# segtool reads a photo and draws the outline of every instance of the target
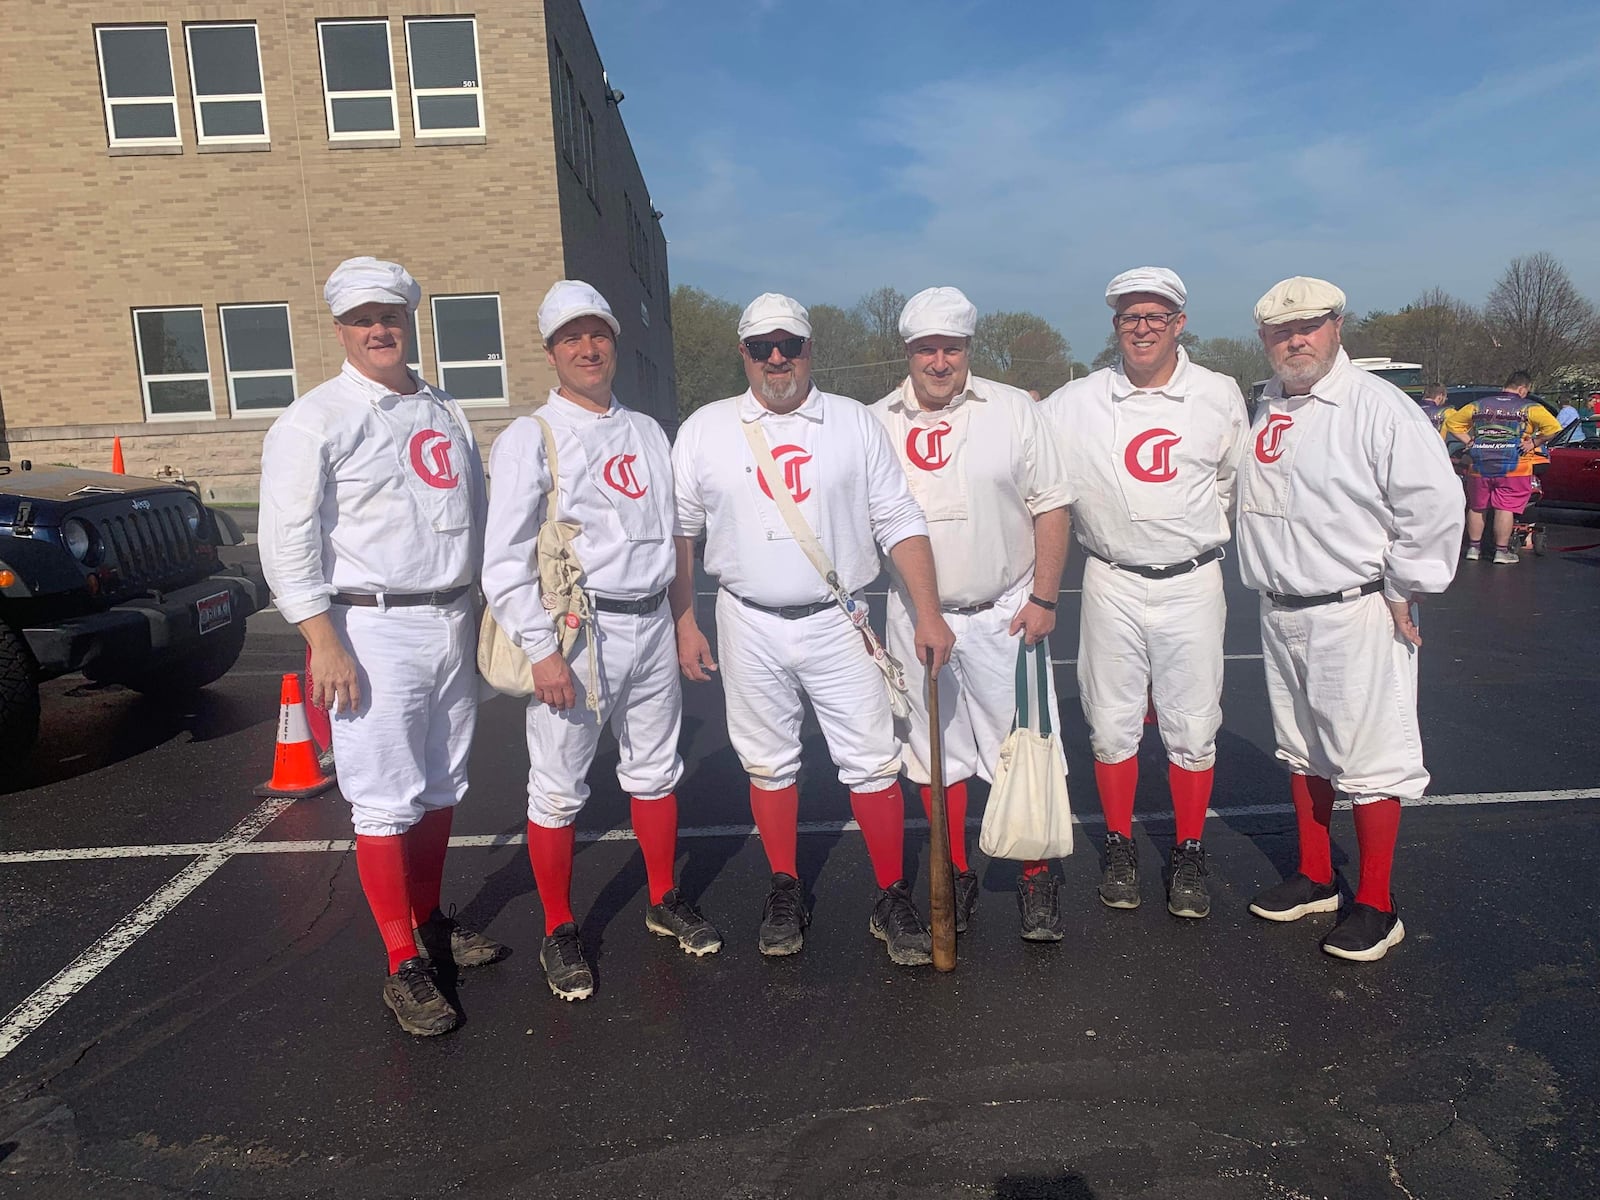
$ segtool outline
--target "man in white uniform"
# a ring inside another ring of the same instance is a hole
[[[1168,776],[1176,827],[1169,862],[1167,907],[1176,917],[1203,918],[1211,911],[1202,831],[1212,789],[1216,734],[1220,726],[1225,612],[1221,567],[1234,479],[1245,444],[1247,420],[1242,394],[1233,379],[1192,363],[1178,340],[1185,326],[1186,288],[1174,271],[1143,266],[1116,276],[1105,290],[1122,362],[1064,386],[1044,402],[1046,418],[1056,431],[1075,497],[1072,513],[1078,539],[1090,557],[1084,573],[1078,664],[1080,693],[1091,736],[1097,786],[1107,825],[1106,862],[1098,895],[1110,908],[1135,909],[1140,903],[1137,850],[1130,835],[1138,771],[1137,751],[1150,704],[1169,760]]]
[[[1463,524],[1460,487],[1440,438],[1418,406],[1395,386],[1353,366],[1340,345],[1345,294],[1326,280],[1294,276],[1277,284],[1256,304],[1255,319],[1275,375],[1263,393],[1239,487],[1238,543],[1243,581],[1261,593],[1261,638],[1279,757],[1290,767],[1301,860],[1297,874],[1255,897],[1250,911],[1268,920],[1287,921],[1340,907],[1331,861],[1329,825],[1336,791],[1353,800],[1361,876],[1351,909],[1321,943],[1326,952],[1345,959],[1373,962],[1405,936],[1389,886],[1402,800],[1419,800],[1427,786],[1416,711],[1417,652],[1421,642],[1414,605],[1422,593],[1442,592],[1453,579]]]
[[[571,1002],[591,996],[595,982],[583,955],[570,898],[576,819],[590,794],[586,780],[603,726],[610,724],[619,746],[618,782],[631,796],[631,817],[647,869],[650,898],[645,925],[698,957],[721,949],[719,933],[674,887],[677,822],[676,787],[684,771],[677,749],[682,707],[673,628],[665,593],[675,571],[673,490],[669,444],[655,420],[622,406],[612,394],[619,323],[601,294],[581,281],[558,281],[538,310],[540,332],[559,381],[537,416],[518,417],[495,441],[489,464],[493,482],[482,574],[486,600],[503,631],[529,655],[536,689],[527,706],[529,856],[546,919],[541,961],[552,993]],[[584,702],[588,630],[562,655],[552,616],[543,603],[534,545],[546,518],[578,525],[574,546],[597,629],[598,712]],[[546,511],[551,477],[541,420],[554,434],[558,488],[554,515]],[[570,663],[579,663],[580,684]]]
[[[868,926],[898,965],[930,963],[931,939],[903,880],[904,798],[898,782],[899,752],[885,680],[859,633],[806,555],[772,496],[771,487],[785,488],[835,568],[841,587],[861,605],[860,591],[879,573],[879,551],[888,556],[919,614],[913,637],[916,660],[931,656],[935,670],[947,663],[954,637],[941,615],[927,526],[881,425],[854,399],[821,392],[810,383],[811,327],[806,309],[789,297],[768,293],[751,302],[739,321],[740,352],[750,389],[697,410],[683,425],[672,453],[677,493],[678,574],[673,589],[680,666],[687,677],[704,682],[717,667],[693,609],[693,542],[705,534],[705,568],[720,584],[716,607],[730,740],[749,776],[752,810],[773,875],[757,942],[763,955],[799,952],[808,918],[797,876],[796,852],[802,699],[809,698],[863,834],[880,891]],[[758,468],[747,430],[765,441],[783,478],[772,482]],[[923,675],[914,662],[906,664],[913,688]]]
[[[330,709],[342,794],[351,803],[360,881],[388,953],[389,971],[381,996],[405,1031],[427,1037],[455,1029],[460,1015],[438,989],[434,971],[447,956],[458,966],[482,965],[504,956],[505,948],[441,915],[439,891],[454,809],[467,789],[467,761],[476,715],[475,629],[470,591],[479,567],[485,500],[482,464],[465,415],[452,398],[421,380],[407,366],[407,328],[421,297],[417,282],[400,265],[363,256],[339,264],[323,289],[346,360],[339,375],[302,396],[274,422],[263,443],[259,537],[262,564],[281,615],[299,628],[310,649],[311,700]]]
[[[975,774],[990,782],[1015,712],[1018,639],[1035,646],[1051,633],[1071,526],[1066,506],[1072,500],[1053,438],[1026,392],[970,374],[970,348],[978,313],[959,289],[935,286],[909,299],[898,321],[910,368],[906,381],[874,406],[928,523],[943,610],[956,638],[951,660],[939,680],[949,839],[955,875],[956,930],[965,930],[978,894],[978,877],[968,863],[966,840],[967,781]],[[1042,942],[1062,939],[1057,881],[1044,861],[1024,863],[1018,885],[1023,938]],[[912,688],[909,740],[902,762],[931,816],[929,717],[923,688]],[[887,634],[890,652],[905,660],[914,657],[915,606],[897,576],[889,597]],[[1052,728],[1059,729],[1052,673],[1047,698]]]

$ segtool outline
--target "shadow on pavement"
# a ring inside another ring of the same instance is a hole
[[[1095,1200],[1097,1194],[1092,1190],[1082,1176],[1074,1171],[1053,1175],[1005,1175],[996,1181],[992,1196],[993,1200]]]

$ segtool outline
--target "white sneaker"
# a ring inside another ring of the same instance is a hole
[[[1477,544],[1469,546],[1466,550],[1465,557],[1467,561],[1476,561],[1480,559],[1481,555],[1480,547]]]
[[[1494,553],[1493,563],[1498,564],[1517,564],[1520,560],[1518,554],[1510,549],[1503,549],[1497,548]]]

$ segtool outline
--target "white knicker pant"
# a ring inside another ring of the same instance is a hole
[[[1016,708],[1015,668],[1021,635],[1012,636],[1007,631],[1032,588],[1031,577],[1004,593],[990,610],[974,614],[945,613],[946,622],[957,637],[950,664],[939,675],[939,700],[946,783],[962,782],[976,775],[991,783],[1001,744],[1011,731]],[[918,663],[914,641],[914,621],[906,602],[893,588],[888,598],[888,649],[906,666],[912,712],[908,740],[902,760],[905,773],[914,783],[929,784],[930,733],[925,685],[926,669]],[[1059,711],[1052,668],[1047,675],[1049,715],[1060,746]]]
[[[1422,797],[1430,778],[1424,767],[1417,715],[1417,649],[1398,635],[1381,591],[1352,601],[1301,609],[1280,608],[1261,598],[1261,625],[1265,672],[1280,759],[1296,773],[1323,776],[1356,803],[1386,798],[1415,799]]]
[[[1220,726],[1225,608],[1220,562],[1215,560],[1183,575],[1153,581],[1090,557],[1084,572],[1078,660],[1078,682],[1095,758],[1108,763],[1123,761],[1137,752],[1147,708],[1147,687],[1153,697],[1159,731],[1170,761],[1183,769],[1199,772],[1215,765],[1215,737]]]
[[[572,825],[591,792],[585,779],[594,759],[602,727],[609,723],[619,747],[618,784],[632,796],[650,800],[664,797],[675,789],[685,770],[677,749],[682,713],[681,687],[673,624],[666,601],[653,612],[642,616],[596,613],[601,712],[597,714],[584,704],[587,682],[586,633],[577,639],[568,657],[577,696],[576,706],[561,713],[530,697],[526,725],[529,758],[528,819],[537,825],[554,828]]]
[[[423,606],[383,609],[332,604],[328,615],[355,659],[362,702],[359,711],[332,714],[333,744],[338,764],[340,791],[351,804],[355,833],[369,836],[397,836],[418,822],[427,810],[454,806],[467,790],[467,760],[475,726],[478,688],[475,660],[476,629],[472,602],[465,596],[447,607]]]
[[[802,695],[810,699],[842,784],[854,791],[876,791],[897,783],[899,752],[885,682],[857,630],[836,606],[796,621],[751,608],[725,590],[719,590],[716,605],[720,670],[724,688],[730,741],[753,785],[768,791],[787,787],[797,779],[801,756]]]

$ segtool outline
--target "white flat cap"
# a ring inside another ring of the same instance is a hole
[[[781,330],[808,338],[812,332],[807,310],[791,297],[775,293],[764,293],[752,301],[744,310],[738,324],[737,332],[740,339]]]
[[[1345,293],[1334,284],[1319,278],[1296,276],[1281,281],[1273,286],[1256,304],[1253,314],[1258,325],[1286,323],[1290,321],[1311,319],[1326,314],[1340,315],[1344,313],[1347,301]]]
[[[960,290],[953,287],[932,287],[919,292],[906,303],[899,318],[899,333],[904,341],[909,342],[920,337],[938,335],[957,337],[971,337],[976,329],[977,309]]]
[[[1119,297],[1135,293],[1155,295],[1171,301],[1181,310],[1186,304],[1186,288],[1180,277],[1174,271],[1163,267],[1145,266],[1129,270],[1115,276],[1107,286],[1105,296],[1108,306],[1116,309]]]
[[[578,280],[561,280],[554,284],[546,294],[538,310],[537,317],[541,338],[547,341],[567,323],[584,316],[595,316],[605,320],[615,335],[620,335],[620,324],[604,297],[588,283]]]
[[[403,306],[414,312],[420,303],[421,291],[419,284],[401,265],[367,256],[346,259],[336,267],[327,279],[324,289],[324,297],[334,316],[338,317],[364,304],[373,302]]]

